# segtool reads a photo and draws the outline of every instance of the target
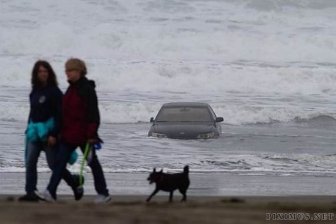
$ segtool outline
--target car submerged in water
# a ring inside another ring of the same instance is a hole
[[[210,105],[206,103],[186,102],[177,102],[175,103],[168,103],[163,105],[159,111],[155,119],[153,117],[149,120],[152,124],[148,133],[148,136],[163,138],[186,139],[205,139],[216,138],[221,135],[221,126],[219,123],[223,121],[223,117],[217,117]]]

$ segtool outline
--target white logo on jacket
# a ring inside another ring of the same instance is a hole
[[[46,97],[44,95],[39,98],[39,103],[41,104],[45,102],[46,101]]]

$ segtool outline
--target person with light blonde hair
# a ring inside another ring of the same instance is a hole
[[[91,156],[87,160],[88,164],[92,171],[95,188],[98,194],[97,198],[94,202],[101,203],[105,203],[111,200],[102,168],[97,156],[96,149],[92,146],[103,141],[98,137],[98,130],[100,123],[100,116],[97,95],[95,89],[95,82],[86,78],[87,73],[87,69],[84,61],[77,58],[70,58],[65,64],[65,71],[69,85],[69,86],[63,98],[62,113],[61,143],[57,161],[57,167],[54,169],[45,193],[45,197],[50,201],[53,201],[57,199],[56,192],[61,179],[62,174],[65,170],[66,164],[72,152],[78,147],[82,150],[83,154],[88,145],[90,148]]]

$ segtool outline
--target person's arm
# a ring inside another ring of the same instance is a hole
[[[27,122],[27,128],[25,130],[24,134],[27,134],[28,125],[29,125],[31,118],[31,109],[32,111],[31,104],[32,104],[31,101],[31,94],[30,92],[29,99],[29,112]]]
[[[29,112],[27,121],[27,125],[28,125],[31,119],[32,104],[32,98],[31,100],[32,96],[32,91],[29,95]]]
[[[29,124],[31,117],[31,109],[30,109],[27,121],[27,124]]]
[[[98,101],[96,92],[94,88],[90,86],[88,89],[87,106],[88,104],[87,122],[88,120],[87,136],[88,140],[97,140],[98,138],[98,128],[100,124],[100,115],[98,105]]]
[[[57,138],[59,135],[61,127],[62,111],[62,101],[63,95],[61,91],[57,88],[56,88],[52,96],[51,102],[52,104],[54,122],[54,127],[51,131],[49,135],[55,138]]]

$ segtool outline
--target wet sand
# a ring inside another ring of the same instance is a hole
[[[290,176],[260,175],[244,175],[232,173],[215,172],[209,173],[199,173],[191,172],[190,177],[191,183],[188,192],[189,196],[253,196],[289,196],[294,195],[298,196],[315,195],[325,196],[336,195],[336,176],[332,175],[322,176],[312,176],[294,175]],[[105,173],[107,184],[111,195],[148,195],[154,190],[154,185],[149,185],[147,178],[149,173]],[[25,177],[25,173],[8,173],[0,172],[0,194],[5,195],[19,195],[24,193]],[[91,173],[85,173],[85,195],[94,195],[96,194]],[[39,172],[38,177],[38,189],[42,192],[46,187],[50,177],[50,173]],[[58,190],[58,194],[63,195],[68,195],[72,194],[71,189],[62,181]],[[159,192],[159,195],[168,196],[166,192]],[[177,191],[176,196],[179,197],[181,196]]]
[[[299,223],[333,223],[336,219],[335,215],[336,211],[336,197],[322,196],[265,197],[190,197],[187,203],[183,203],[176,201],[169,203],[167,201],[167,197],[163,196],[155,197],[152,202],[148,203],[144,202],[145,196],[113,196],[112,203],[101,205],[93,204],[94,196],[87,196],[79,202],[75,202],[70,196],[62,195],[57,203],[52,203],[41,202],[37,203],[17,202],[17,195],[2,195],[0,198],[0,211],[1,223],[17,224],[18,223],[36,224],[43,223],[95,223],[146,224],[157,223],[172,224],[179,223],[192,224],[209,223],[213,224],[234,223],[291,223],[295,220]]]

